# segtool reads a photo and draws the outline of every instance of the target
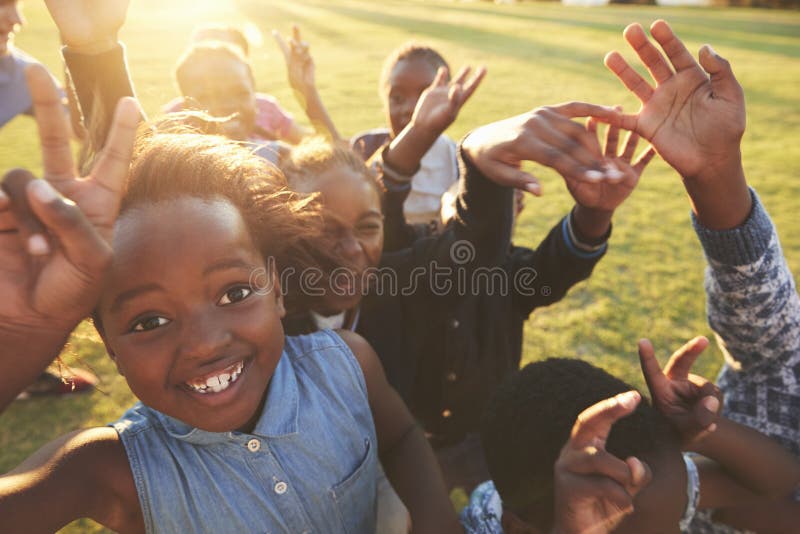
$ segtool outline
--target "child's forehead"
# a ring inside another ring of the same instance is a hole
[[[408,78],[423,79],[428,79],[432,82],[438,69],[431,62],[424,58],[420,57],[410,57],[401,59],[397,61],[391,71],[388,81],[390,86],[406,81]]]

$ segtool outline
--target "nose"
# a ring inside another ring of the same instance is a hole
[[[183,358],[199,360],[203,363],[210,363],[222,356],[225,349],[232,342],[232,334],[225,321],[212,311],[204,310],[198,310],[189,315],[182,326],[181,332],[180,355]]]
[[[364,250],[359,240],[351,234],[349,234],[340,238],[340,239],[337,245],[338,251],[347,259],[351,260],[360,258],[364,254]]]

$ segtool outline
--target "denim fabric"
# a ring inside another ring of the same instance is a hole
[[[375,531],[377,461],[377,441],[363,375],[357,360],[341,338],[329,330],[306,336],[287,337],[284,351],[271,381],[263,411],[251,435],[239,432],[211,433],[188,425],[138,403],[113,425],[126,448],[148,532],[249,532],[272,533],[333,532],[363,533]]]

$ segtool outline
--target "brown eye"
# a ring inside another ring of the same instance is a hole
[[[222,297],[219,301],[218,304],[223,306],[239,302],[249,297],[252,291],[249,287],[242,286],[238,286],[227,291]]]
[[[169,323],[170,321],[164,317],[156,316],[147,317],[136,322],[133,326],[131,330],[135,332],[141,332],[153,330]]]

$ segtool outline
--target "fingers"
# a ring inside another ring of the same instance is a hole
[[[686,48],[683,43],[674,33],[669,25],[663,20],[657,20],[651,25],[650,30],[651,34],[660,45],[666,54],[676,71],[680,72],[687,69],[697,68],[697,63],[693,57]]]
[[[541,184],[537,178],[531,174],[523,171],[517,167],[497,160],[485,161],[485,174],[498,184],[526,191],[536,196],[541,196],[542,192]]]
[[[29,183],[38,181],[35,176],[25,169],[15,169],[8,172],[3,178],[2,189],[9,199],[10,209],[13,214],[12,218],[4,215],[4,225],[9,225],[9,228],[3,228],[7,231],[19,231],[26,245],[26,250],[32,255],[36,256],[48,254],[50,248],[45,237],[45,227],[37,218],[30,205],[27,191]]]
[[[652,343],[647,339],[640,339],[638,346],[638,350],[641,369],[652,398],[655,399],[659,397],[658,393],[661,389],[667,383],[667,379],[664,375],[656,358],[654,349]]]
[[[691,369],[699,355],[705,350],[709,343],[708,339],[702,336],[698,336],[685,344],[672,354],[668,362],[664,368],[664,374],[671,379],[687,379]]]
[[[721,404],[716,395],[712,392],[711,394],[704,395],[700,401],[696,403],[692,410],[692,417],[696,424],[701,428],[709,432],[713,432],[716,428],[716,422],[719,416],[719,411]],[[703,392],[708,394],[708,391]],[[712,386],[714,384],[708,383]]]
[[[277,30],[273,29],[272,31],[272,35],[278,46],[286,59],[290,58],[290,51],[289,47],[286,42],[281,35]]]
[[[138,125],[142,117],[140,108],[137,101],[130,97],[121,98],[117,105],[107,141],[100,154],[98,159],[89,176],[106,189],[117,195],[116,199],[118,204],[128,172]]]
[[[604,153],[607,158],[613,158],[617,157],[619,134],[619,126],[611,124],[608,128],[606,134],[605,146]]]
[[[25,69],[26,80],[30,91],[37,128],[42,148],[43,164],[45,176],[54,183],[63,180],[70,180],[75,177],[75,172],[70,143],[69,127],[63,105],[54,81],[46,69],[41,64],[32,64]]]
[[[633,168],[637,175],[641,175],[646,167],[656,154],[656,152],[653,146],[649,146],[647,150],[641,154],[637,160],[633,163]]]
[[[567,118],[592,117],[603,120],[603,122],[618,122],[620,114],[614,107],[603,106],[582,102],[574,101],[546,107],[549,109]]]
[[[447,84],[447,80],[449,71],[446,67],[442,66],[437,71],[437,73],[433,81],[428,88],[429,89],[445,86]]]
[[[471,97],[484,78],[487,72],[486,66],[480,66],[477,70],[472,77],[463,87],[462,100],[462,104]]]
[[[468,66],[463,66],[459,71],[456,77],[450,82],[455,85],[456,84],[460,85],[464,83],[472,68]]]
[[[673,76],[673,72],[660,52],[647,37],[641,25],[637,24],[630,24],[624,31],[624,37],[635,51],[656,82],[660,84],[668,80]]]
[[[633,498],[652,481],[652,471],[646,463],[634,457],[628,457],[625,461],[631,473],[631,484],[625,487],[626,489]]]
[[[630,163],[634,155],[639,138],[639,135],[634,132],[629,132],[626,138],[626,140],[622,155],[620,157],[624,162]]]
[[[550,107],[546,107],[538,109],[535,113],[545,121],[531,121],[531,128],[535,134],[536,138],[548,146],[537,161],[558,170],[562,175],[580,178],[586,172],[588,179],[598,179],[602,177],[603,158],[599,143],[595,134],[588,132],[578,124],[566,118]]]
[[[302,43],[302,40],[299,27],[298,26],[293,24],[292,27],[292,36],[294,41],[298,44]]]
[[[654,91],[652,87],[638,74],[618,52],[614,51],[606,55],[604,61],[607,68],[612,71],[628,90],[634,93],[641,102],[645,103],[651,98]]]
[[[31,180],[27,187],[27,195],[32,211],[45,226],[50,235],[54,236],[67,259],[74,265],[83,267],[88,273],[92,273],[105,264],[110,260],[110,247],[102,238],[74,202],[62,196],[45,180]]]
[[[573,428],[569,443],[572,448],[579,448],[598,443],[604,445],[610,432],[611,428],[616,421],[628,415],[634,411],[641,400],[641,395],[636,391],[629,391],[617,395],[612,398],[601,401],[586,409],[579,415]]]
[[[604,450],[589,446],[578,451],[574,450],[570,451],[571,454],[568,460],[568,468],[570,472],[582,475],[601,475],[612,479],[624,487],[632,486],[633,482],[632,472],[627,463],[608,452]]]
[[[705,71],[710,75],[712,87],[715,94],[734,101],[743,100],[743,91],[733,73],[729,62],[718,55],[716,53],[710,45],[704,45],[700,50],[699,57],[700,63]]]

